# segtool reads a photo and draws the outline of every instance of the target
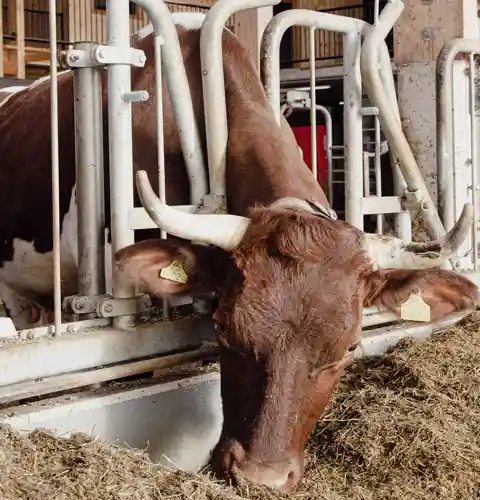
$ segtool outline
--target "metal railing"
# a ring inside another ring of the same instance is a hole
[[[437,57],[436,70],[437,168],[438,206],[446,230],[450,230],[461,211],[465,196],[469,197],[474,208],[474,220],[470,237],[462,246],[458,254],[457,268],[477,271],[480,267],[479,256],[479,224],[480,204],[479,193],[480,189],[479,180],[480,159],[479,154],[479,114],[480,104],[478,100],[478,56],[480,52],[480,40],[457,38],[447,43]],[[467,135],[466,148],[458,147],[460,135]],[[458,102],[459,96],[468,95],[466,107]],[[464,120],[468,117],[468,125]]]
[[[302,66],[310,62],[311,58],[310,51],[311,51],[310,36],[309,30],[300,26],[295,26],[291,41],[289,41],[290,47],[282,47],[285,53],[290,53],[289,57],[284,55],[281,60],[281,68],[286,68],[298,65]],[[342,64],[344,49],[344,37],[339,33],[322,30],[318,30],[315,47],[315,62]],[[372,2],[366,2],[363,4],[344,6],[326,9],[318,9],[317,12],[361,20],[374,25],[375,17],[375,4]],[[393,29],[386,38],[386,42],[389,54],[393,58]],[[381,0],[379,3],[380,10],[387,2],[386,0]],[[286,39],[283,43],[287,43]]]

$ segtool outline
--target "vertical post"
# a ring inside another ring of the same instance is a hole
[[[157,130],[157,148],[158,170],[159,196],[162,203],[166,203],[166,176],[165,165],[164,142],[163,96],[162,75],[162,50],[163,38],[156,34],[154,39],[155,57],[156,92],[156,108]],[[169,301],[165,296],[162,300],[162,314],[164,321],[170,321]],[[167,232],[161,229],[161,239],[167,239]]]
[[[310,122],[311,144],[311,163],[313,175],[316,181],[318,176],[317,169],[317,119],[316,96],[316,57],[315,42],[316,28],[310,28],[310,82],[311,92],[310,97],[311,101],[310,112]]]
[[[0,77],[4,77],[4,67],[3,48],[3,38],[4,34],[3,19],[3,0],[0,3]]]
[[[52,184],[52,223],[53,245],[54,283],[54,321],[55,335],[60,335],[61,331],[61,252],[61,243],[60,202],[59,159],[59,145],[58,132],[59,128],[58,117],[58,92],[57,69],[57,48],[56,25],[56,0],[49,0],[49,18],[50,40],[50,74],[51,78],[50,97],[51,127],[51,160],[52,170],[51,174]]]
[[[78,217],[78,256],[79,260],[78,277],[78,293],[92,298],[105,293],[104,232],[105,223],[104,206],[103,147],[102,97],[102,88],[101,69],[92,67],[74,69],[74,90],[76,139],[75,143],[76,155],[76,169]],[[75,43],[75,48],[81,50],[91,50],[94,44],[86,42]]]
[[[478,271],[479,252],[478,221],[478,168],[480,167],[478,159],[478,132],[475,100],[476,102],[475,73],[475,63],[474,54],[470,52],[469,57],[469,105],[470,109],[471,145],[471,169],[472,191],[472,202],[474,210],[474,220],[472,228],[473,262],[474,270]]]
[[[109,137],[110,197],[112,241],[112,257],[119,249],[134,243],[134,232],[129,228],[128,219],[128,213],[133,207],[133,169],[132,146],[132,117],[130,103],[123,100],[123,94],[131,91],[131,70],[128,64],[115,64],[108,65],[108,91]],[[130,49],[130,43],[129,0],[107,0],[107,25],[108,45],[121,49]],[[128,298],[135,295],[135,287],[127,282],[114,272],[112,277],[113,285],[113,297],[118,298]],[[135,321],[135,315],[114,317],[113,325],[118,328],[127,328],[133,326]]]
[[[16,0],[16,36],[17,52],[16,50],[17,58],[17,79],[25,79],[25,23],[24,0]],[[56,22],[55,24],[55,30],[56,28]]]
[[[359,31],[349,32],[344,37],[344,119],[345,143],[345,220],[362,231],[364,227],[364,221],[362,209],[363,187],[363,146],[363,134],[362,117],[360,113],[362,105],[362,87],[360,67],[360,56],[361,40]]]

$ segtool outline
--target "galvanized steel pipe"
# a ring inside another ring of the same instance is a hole
[[[134,233],[129,226],[129,212],[133,207],[133,186],[132,121],[131,104],[122,99],[123,94],[131,91],[131,69],[129,64],[121,64],[115,63],[108,65],[108,102],[109,124],[109,151],[111,226],[112,255],[122,248],[134,243]],[[107,25],[108,45],[119,49],[130,50],[130,29],[129,0],[107,0]],[[135,296],[135,286],[126,281],[120,274],[113,272],[113,297],[118,298],[128,298]],[[125,328],[133,326],[135,322],[135,315],[127,315],[113,318],[113,326],[119,328]]]
[[[92,298],[105,293],[105,286],[104,231],[105,225],[104,202],[103,136],[102,105],[102,69],[92,67],[74,68],[74,91],[76,170],[76,195],[78,211],[78,230],[77,234],[78,260],[78,293]],[[96,44],[87,42],[80,42],[74,45],[74,49],[90,51]]]
[[[474,209],[474,222],[472,226],[472,233],[473,259],[474,270],[478,270],[478,263],[479,257],[478,252],[479,248],[478,223],[478,192],[479,188],[478,181],[478,169],[480,166],[478,160],[478,146],[477,142],[478,134],[477,120],[475,103],[476,99],[475,78],[475,68],[474,53],[469,53],[469,100],[470,112],[471,134],[471,158],[472,180],[472,202]]]
[[[315,28],[310,28],[310,97],[311,101],[310,112],[310,123],[311,127],[310,131],[311,143],[311,161],[312,171],[316,181],[318,177],[317,166],[317,120],[316,97],[316,66],[315,55],[316,49],[315,45],[316,37],[315,38],[316,32]]]
[[[53,245],[54,283],[54,317],[55,335],[61,334],[61,316],[62,308],[61,285],[61,256],[60,252],[61,242],[60,200],[59,189],[59,171],[58,104],[57,59],[56,0],[49,0],[49,18],[50,40],[50,101],[51,121],[51,160],[52,170],[51,174],[52,182],[52,223]]]

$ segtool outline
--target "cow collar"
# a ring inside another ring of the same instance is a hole
[[[309,200],[305,199],[300,199],[292,197],[284,197],[272,203],[270,207],[274,209],[291,209],[304,211],[316,216],[327,218],[333,220],[337,220],[338,217],[335,211],[314,199]]]

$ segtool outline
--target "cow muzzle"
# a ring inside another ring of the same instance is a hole
[[[283,493],[292,493],[297,487],[303,475],[303,458],[292,454],[281,460],[269,462],[262,461],[248,455],[237,441],[220,450],[216,450],[216,457],[212,464],[217,476],[224,478],[229,478],[236,485],[241,485],[249,482],[261,486],[265,486]]]

